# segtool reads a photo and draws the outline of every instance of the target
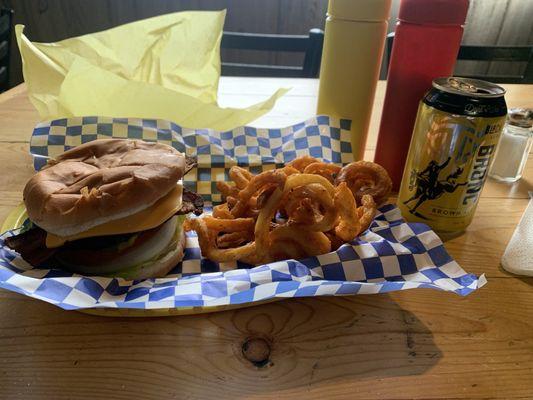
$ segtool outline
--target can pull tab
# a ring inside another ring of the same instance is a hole
[[[460,91],[468,93],[473,93],[490,94],[491,92],[485,89],[481,88],[470,82],[466,82],[463,80],[459,80],[454,77],[450,77],[448,80],[449,85],[453,88]]]
[[[461,91],[471,93],[477,93],[481,90],[472,84],[464,81],[461,81],[451,76],[448,80],[449,85],[454,88]]]

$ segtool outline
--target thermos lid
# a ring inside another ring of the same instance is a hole
[[[469,4],[469,0],[401,0],[398,18],[399,20],[411,23],[422,24],[455,25],[463,25],[465,21]]]
[[[328,9],[328,15],[329,15],[337,19],[356,21],[388,21],[391,4],[391,0],[329,0]]]

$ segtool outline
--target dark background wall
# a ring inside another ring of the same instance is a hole
[[[327,6],[327,0],[0,0],[0,6],[6,6],[15,10],[14,22],[26,25],[25,33],[32,41],[49,42],[105,29],[136,20],[170,12],[185,10],[214,10],[227,9],[225,30],[247,32],[297,34],[304,34],[314,27],[323,28]],[[471,0],[470,8],[464,35],[463,43],[470,44],[533,45],[533,0]],[[225,61],[276,64],[295,65],[303,61],[298,55],[263,53],[249,51],[243,52],[223,50],[222,57]],[[525,65],[512,65],[508,63],[496,63],[463,61],[458,64],[457,73],[506,74],[518,73]],[[13,41],[11,61],[11,86],[18,84],[22,79],[18,49]],[[400,0],[393,0],[391,19],[389,30],[393,31]]]

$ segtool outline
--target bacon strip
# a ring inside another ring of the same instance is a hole
[[[182,204],[181,209],[176,212],[177,215],[187,214],[192,212],[196,215],[202,215],[204,202],[202,197],[198,194],[189,190],[184,187],[182,197]]]
[[[34,225],[31,229],[15,236],[9,237],[4,240],[7,246],[21,255],[24,260],[34,266],[41,266],[55,254],[57,250],[57,248],[48,249],[45,244],[46,238],[46,231]]]

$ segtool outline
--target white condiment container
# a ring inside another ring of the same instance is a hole
[[[533,118],[533,110],[529,109],[517,109],[509,110],[506,124],[502,133],[498,147],[489,174],[490,177],[500,181],[509,182],[514,182],[520,179],[526,164],[532,143],[533,132],[532,128]]]

